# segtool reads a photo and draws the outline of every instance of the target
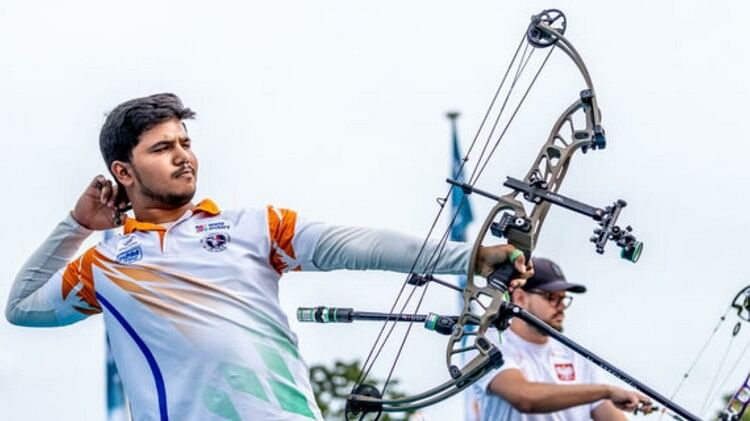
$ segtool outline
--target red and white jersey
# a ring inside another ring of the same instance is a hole
[[[99,244],[58,272],[37,292],[55,312],[58,324],[69,324],[96,313],[103,313],[114,357],[131,405],[132,414],[136,420],[201,420],[218,419],[297,420],[322,419],[314,399],[306,366],[299,354],[297,340],[279,303],[278,280],[285,271],[312,269],[312,255],[324,224],[301,222],[293,211],[273,208],[221,211],[211,200],[204,200],[178,220],[165,226],[126,219],[123,234]]]

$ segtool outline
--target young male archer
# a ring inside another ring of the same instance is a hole
[[[300,219],[294,211],[272,207],[225,210],[209,199],[193,202],[199,168],[184,121],[195,116],[174,94],[157,94],[121,103],[108,116],[100,133],[100,149],[115,183],[100,175],[92,180],[71,211],[22,267],[12,286],[5,317],[16,325],[41,327],[67,325],[102,312],[115,359],[136,420],[177,420],[231,419],[296,420],[322,419],[313,397],[306,366],[299,353],[296,338],[278,301],[279,279],[283,273],[296,270],[377,269],[407,272],[412,268],[422,242],[391,231],[336,226]],[[435,268],[435,273],[463,273],[468,269],[469,245],[449,242]],[[125,203],[132,205],[134,218],[125,218],[122,235],[102,242],[72,260],[83,240],[94,231],[114,228]],[[485,276],[510,257],[513,246],[482,247],[474,271]],[[512,283],[519,286],[530,273],[522,255],[512,263],[521,276]],[[424,268],[437,243],[432,242],[416,264]]]

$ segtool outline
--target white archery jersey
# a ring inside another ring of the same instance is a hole
[[[472,392],[479,398],[481,421],[578,421],[591,419],[591,413],[603,400],[546,414],[525,414],[518,411],[506,401],[488,390],[489,384],[495,376],[505,370],[519,369],[528,381],[566,385],[600,383],[595,365],[551,338],[546,344],[535,344],[524,340],[509,329],[502,332],[498,342],[498,331],[490,328],[486,336],[502,351],[504,363],[498,370],[491,372],[472,386]]]
[[[12,323],[27,326],[59,326],[74,323],[94,314],[103,314],[113,355],[135,420],[321,420],[306,366],[299,352],[297,341],[279,301],[279,280],[285,272],[303,270],[364,269],[409,270],[422,242],[391,231],[341,227],[302,220],[291,210],[273,208],[221,210],[211,201],[206,199],[172,223],[162,225],[126,219],[123,233],[100,243],[65,265],[91,231],[81,227],[68,215],[22,268],[11,289],[6,315]],[[447,258],[437,269],[451,273],[464,273],[471,248],[463,244],[449,244],[445,251]],[[295,287],[314,288],[314,284]]]

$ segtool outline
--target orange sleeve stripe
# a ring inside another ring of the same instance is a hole
[[[296,217],[296,212],[289,210],[283,209],[281,210],[282,216],[281,227],[277,241],[278,244],[289,257],[296,258],[292,243],[295,233]]]
[[[296,258],[292,242],[295,232],[297,213],[288,209],[278,209],[279,214],[273,207],[269,205],[268,211],[269,234],[271,242],[270,263],[279,274],[287,269],[287,264],[280,254],[279,250],[288,257],[292,259]],[[294,268],[291,270],[299,270],[299,268]]]
[[[62,287],[62,295],[64,300],[78,284],[82,284],[82,288],[77,293],[78,297],[83,301],[100,312],[101,308],[96,298],[94,284],[92,266],[97,263],[97,253],[94,246],[88,250],[78,259],[68,264],[63,274]],[[91,310],[84,311],[80,308],[76,307],[77,310],[90,315]]]

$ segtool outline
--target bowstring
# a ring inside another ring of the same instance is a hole
[[[516,85],[533,54],[536,48],[529,49],[529,44],[527,43],[519,61],[515,75],[496,118],[490,133],[487,137],[468,184],[473,186],[478,180],[492,156],[501,142],[508,128],[537,79],[553,50],[553,45],[512,114],[504,129],[496,141],[482,164],[482,158],[491,142],[495,131]],[[465,201],[465,195],[451,220],[448,228],[444,233],[430,259],[426,273],[431,275],[436,268],[449,238],[450,231]],[[385,385],[390,381],[396,366],[412,328],[412,324],[409,324],[386,380]],[[427,292],[428,283],[422,291],[413,313],[415,316],[419,311]],[[408,302],[403,305],[402,312],[406,307]],[[453,192],[453,187],[449,194]]]
[[[519,79],[522,72],[535,49],[531,49],[531,53],[528,53],[530,44],[526,43],[524,50],[518,64],[518,68],[509,88],[504,100],[498,113],[492,128],[489,133],[477,160],[478,163],[481,162],[485,155],[488,147],[494,134],[496,128],[508,102],[517,82]],[[469,184],[475,183],[478,177],[476,177],[477,167],[476,167],[468,179]]]
[[[510,125],[520,109],[530,91],[554,50],[556,46],[554,44],[550,49],[543,62],[518,104],[501,133],[490,152],[487,158],[481,167],[481,169],[477,175],[477,179],[481,176],[489,162],[489,158],[494,154],[501,141],[504,137]]]
[[[478,179],[477,173],[479,165],[483,158],[491,141],[496,128],[501,117],[518,81],[519,80],[535,49],[533,47],[529,53],[530,44],[526,43],[521,57],[518,61],[518,67],[504,100],[493,125],[481,151],[467,184],[474,186]],[[466,201],[464,195],[448,225],[448,229],[444,233],[439,242],[437,247],[433,252],[428,263],[425,273],[432,275],[436,269],[448,240],[450,236],[450,231]],[[488,116],[494,104],[494,100],[485,116]],[[453,186],[450,191],[451,195],[458,187]],[[495,149],[487,157],[488,161]],[[467,152],[467,160],[470,152]],[[482,123],[480,130],[484,127]]]
[[[425,266],[425,274],[432,275],[440,260],[450,234],[450,230],[465,203],[465,195],[459,206],[453,214],[447,229],[443,233]],[[526,43],[512,81],[497,117],[496,121],[500,118],[528,61],[530,57],[529,44]],[[381,394],[384,394],[397,365],[413,326],[409,323],[403,336],[383,387]],[[502,89],[509,72],[517,58],[516,52],[488,109],[475,137],[477,140],[487,118],[491,113],[499,93]],[[428,290],[429,282],[423,288],[413,312],[414,316],[418,313]],[[480,157],[484,155],[492,139],[492,131],[484,142]],[[401,309],[402,313],[405,310],[418,286],[415,285]],[[456,188],[452,185],[443,201],[443,207]],[[477,169],[481,161],[479,158],[472,172],[472,176],[477,173]],[[464,163],[468,161],[469,154],[475,143],[473,140],[472,145],[466,155]],[[524,45],[525,34],[518,46]],[[478,179],[470,180],[468,184],[473,185]],[[458,175],[463,171],[463,163],[459,170]]]
[[[413,273],[441,216],[446,203],[453,189],[452,185],[445,196],[439,201],[440,205],[438,212],[429,229],[426,237],[419,250],[405,281],[404,281],[390,310],[388,318],[383,323],[374,343],[369,352],[357,381],[355,385],[360,385],[368,376],[389,337],[395,328],[396,322],[392,318],[394,311],[404,292],[408,283],[409,276]],[[498,87],[495,92],[488,108],[458,170],[458,174],[462,173],[467,161],[477,142],[480,134],[504,86],[511,69],[517,58],[526,37],[525,32],[519,42],[512,59],[507,68]],[[414,286],[405,303],[404,308],[416,290],[417,286]],[[391,327],[380,345],[381,339],[390,322]],[[374,351],[380,343],[378,351]],[[455,221],[456,215],[451,219]],[[384,394],[385,386],[381,393]]]
[[[518,81],[526,68],[536,48],[528,49],[530,44],[526,43],[513,80],[499,112],[480,154],[469,181],[469,185],[473,186],[477,181],[497,149],[509,127],[538,78],[554,50],[554,45],[550,49],[510,117],[502,132],[498,137],[483,163],[482,160],[490,143],[508,102]],[[450,230],[466,201],[464,197],[454,213],[447,230],[443,234],[427,263],[425,273],[431,275],[437,267],[449,237]],[[517,57],[521,45],[523,45],[524,35],[505,74],[499,86],[465,157],[459,169],[458,174],[462,172],[470,154],[474,147],[488,117],[491,113],[497,98]],[[409,323],[381,391],[381,397],[384,393],[391,379],[409,336],[413,325]],[[366,377],[374,364],[374,360],[378,358],[395,327],[395,321],[386,320],[381,332],[385,330],[385,324],[391,321],[391,326],[367,371]],[[426,295],[428,285],[425,285],[415,307],[413,314],[417,314]],[[402,306],[401,313],[405,310],[419,286],[415,285]],[[448,199],[453,192],[455,187],[451,186],[447,195],[442,199],[438,217],[442,212]],[[423,251],[427,241],[425,241],[419,255],[418,260]],[[432,233],[435,223],[428,234],[428,240]],[[400,293],[396,300],[397,303],[401,297]],[[416,266],[416,262],[412,267],[412,272]]]

